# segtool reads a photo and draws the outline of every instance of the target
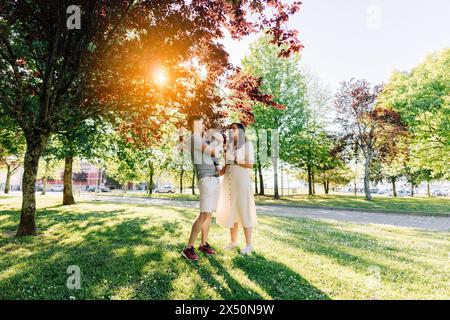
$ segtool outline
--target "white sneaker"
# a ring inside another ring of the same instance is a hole
[[[232,242],[230,243],[223,249],[228,250],[232,250],[237,247],[237,243]]]
[[[252,245],[246,245],[246,247],[245,248],[241,250],[241,254],[246,255],[250,254],[253,250],[253,249]]]

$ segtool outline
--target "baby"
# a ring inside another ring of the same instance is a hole
[[[212,147],[216,152],[215,151],[216,156],[212,158],[214,164],[218,173],[220,172],[219,160],[217,159],[221,156],[225,139],[224,136],[220,130],[221,128],[220,124],[217,122],[213,122],[211,128],[207,129],[204,136],[206,141],[210,147]]]

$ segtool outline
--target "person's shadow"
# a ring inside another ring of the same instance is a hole
[[[249,256],[238,256],[233,260],[234,266],[244,271],[248,278],[257,284],[269,295],[274,299],[291,300],[306,300],[331,299],[328,295],[312,285],[300,275],[281,263],[268,260],[263,256],[254,252]]]
[[[215,291],[220,295],[222,299],[231,300],[245,300],[264,299],[261,295],[255,291],[251,289],[246,287],[232,276],[226,269],[223,265],[222,262],[212,255],[207,257],[209,264],[199,264],[198,273],[203,280],[208,286],[221,289]],[[222,287],[221,283],[216,279],[214,275],[222,276],[226,284],[226,287]]]

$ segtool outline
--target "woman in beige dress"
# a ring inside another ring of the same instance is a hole
[[[241,250],[241,254],[249,254],[253,251],[252,242],[252,231],[257,222],[255,203],[249,171],[253,166],[254,160],[253,147],[251,142],[246,139],[245,132],[245,127],[240,123],[233,123],[230,127],[230,132],[225,155],[225,165],[220,172],[223,177],[221,187],[217,213],[217,223],[222,226],[230,229],[231,242],[225,249],[234,249],[237,245],[237,236],[239,225],[242,225],[245,237],[246,244],[245,248]]]

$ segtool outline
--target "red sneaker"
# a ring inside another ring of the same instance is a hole
[[[214,254],[216,254],[216,252],[209,244],[209,243],[204,244],[206,245],[200,245],[198,249],[203,252],[211,255]]]
[[[192,246],[188,247],[186,247],[182,252],[182,254],[187,260],[192,261],[197,261],[199,259],[196,253],[195,252],[195,248]]]

